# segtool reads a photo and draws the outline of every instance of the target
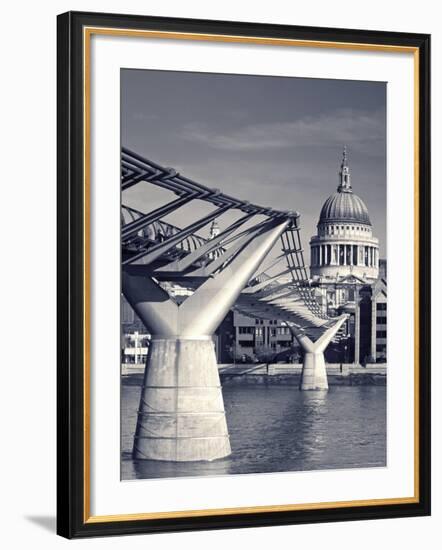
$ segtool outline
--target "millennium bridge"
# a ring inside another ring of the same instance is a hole
[[[215,460],[231,454],[226,417],[212,336],[230,309],[235,309],[252,318],[281,320],[288,326],[304,352],[300,390],[328,390],[324,351],[337,334],[347,316],[329,318],[317,302],[307,274],[301,240],[300,213],[292,211],[280,211],[235,198],[187,178],[173,169],[161,166],[123,147],[121,160],[122,220],[121,236],[122,250],[122,292],[151,335],[151,341],[142,389],[133,449],[134,459],[181,461]],[[126,192],[135,186],[137,193],[146,194],[147,205],[155,185],[168,198],[148,213],[124,205]],[[209,239],[198,234],[221,216],[229,220],[224,229]],[[180,209],[185,209],[189,223],[182,228],[165,220]],[[201,203],[210,212],[201,214]]]

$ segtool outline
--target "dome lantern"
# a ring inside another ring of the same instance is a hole
[[[343,153],[343,157],[341,165],[341,169],[339,173],[340,177],[340,183],[338,187],[338,192],[352,192],[350,170],[348,164],[347,153],[347,149],[344,145]]]
[[[321,210],[318,225],[333,223],[350,222],[371,226],[371,223],[366,205],[359,196],[353,193],[350,170],[348,162],[347,150],[344,146],[343,157],[340,172],[340,182],[336,192],[325,201]]]

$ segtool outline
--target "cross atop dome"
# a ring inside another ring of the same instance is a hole
[[[340,179],[340,183],[338,187],[338,192],[352,192],[351,180],[350,171],[348,164],[347,149],[346,145],[344,145],[343,152],[343,157],[341,165],[341,169],[339,173]]]

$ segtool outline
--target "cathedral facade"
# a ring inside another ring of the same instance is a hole
[[[346,148],[344,149],[337,190],[327,198],[322,207],[317,226],[317,234],[310,238],[310,267],[311,283],[314,288],[317,299],[327,314],[331,316],[348,313],[350,317],[341,336],[339,357],[346,356],[347,362],[361,363],[386,361],[387,304],[386,261],[379,258],[379,241],[374,235],[368,210],[364,202],[353,190]],[[342,348],[346,350],[343,355]],[[338,360],[330,357],[332,361]]]
[[[346,148],[344,151],[343,158],[339,175],[339,184],[335,193],[328,197],[321,209],[320,217],[317,226],[317,235],[313,236],[310,243],[312,259],[311,266],[311,272],[313,276],[328,277],[335,277],[352,273],[365,279],[375,280],[378,276],[379,258],[379,252],[378,239],[373,236],[372,226],[367,207],[361,198],[353,192],[350,170],[348,163]]]

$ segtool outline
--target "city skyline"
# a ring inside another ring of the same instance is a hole
[[[359,82],[278,77],[132,70],[121,72],[121,175],[122,179],[121,284],[123,309],[132,308],[135,315],[124,315],[122,325],[121,480],[386,466],[387,283],[379,267],[378,238],[385,248],[386,187],[385,182],[385,83]],[[360,384],[373,386],[369,400],[357,390]],[[301,213],[300,223],[293,224],[294,211]],[[312,249],[314,264],[307,270]]]

